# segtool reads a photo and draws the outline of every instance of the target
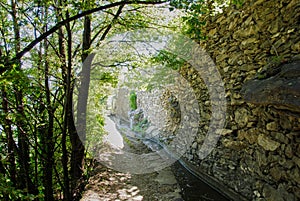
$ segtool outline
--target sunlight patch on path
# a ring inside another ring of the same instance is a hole
[[[90,190],[85,193],[86,198],[85,198],[80,201],[99,201],[100,199],[99,194],[94,191]]]
[[[116,128],[115,124],[109,117],[105,116],[105,124],[104,128],[108,133],[108,135],[104,136],[104,138],[103,142],[105,143],[109,143],[112,147],[112,148],[121,149],[124,147],[123,138],[122,136]]]
[[[133,184],[131,184],[131,178],[132,178],[130,174],[116,172],[110,169],[103,167],[98,167],[96,170],[97,174],[93,176],[89,179],[89,183],[86,187],[86,190],[81,200],[82,201],[142,201],[145,196],[141,195],[140,188]]]

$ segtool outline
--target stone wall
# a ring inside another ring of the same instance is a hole
[[[180,74],[188,80],[199,103],[200,122],[196,125],[191,124],[187,127],[199,127],[197,135],[190,145],[190,149],[184,157],[220,182],[242,195],[248,200],[271,201],[293,201],[300,200],[300,118],[294,115],[279,110],[271,104],[255,105],[244,100],[241,91],[242,87],[250,80],[257,79],[264,79],[268,71],[272,70],[282,63],[295,59],[300,59],[300,0],[246,0],[242,8],[229,7],[223,13],[206,19],[206,25],[202,30],[203,35],[207,36],[207,40],[203,40],[199,43],[208,53],[215,62],[225,84],[227,107],[226,123],[224,129],[217,131],[221,136],[215,149],[204,159],[200,161],[199,152],[206,136],[211,116],[209,96],[205,85],[196,70],[189,66],[181,67]],[[166,143],[171,143],[167,140],[174,136],[179,128],[173,125],[177,120],[172,118],[168,104],[167,98],[162,98],[165,92],[157,92],[153,93],[138,93],[139,107],[143,108],[145,114],[153,124],[165,131],[169,136],[158,134],[159,139]],[[179,96],[180,111],[194,111],[187,105],[180,105],[188,100]],[[186,146],[186,141],[177,141],[182,147]],[[177,94],[182,89],[174,89],[173,94]],[[185,116],[181,114],[181,121]]]
[[[161,98],[160,98],[163,92],[160,90],[155,90],[151,92],[147,91],[141,91],[137,92],[137,104],[139,109],[140,107],[143,111],[145,118],[147,118],[150,123],[151,121],[151,125],[156,127],[160,129],[161,130],[164,126],[166,122],[165,121],[165,120],[167,116],[166,112],[163,108],[161,102]]]
[[[118,88],[115,100],[115,102],[113,110],[113,114],[114,114],[119,118],[124,121],[130,122],[129,118],[129,114],[128,113],[130,110],[129,98],[129,94],[130,92],[128,88],[122,87],[124,88]]]
[[[248,81],[262,76],[264,71],[278,65],[283,62],[287,62],[300,56],[300,0],[246,0],[242,8],[237,9],[233,7],[227,8],[222,14],[206,19],[206,25],[201,32],[208,38],[200,43],[214,60],[222,76],[225,85],[228,108],[227,112],[226,127],[220,132],[222,135],[217,146],[208,157],[203,160],[198,159],[197,152],[201,146],[201,141],[195,140],[190,152],[186,156],[194,163],[221,182],[230,187],[250,200],[265,200],[269,201],[300,200],[300,118],[278,110],[271,105],[260,106],[249,103],[242,99],[241,88]],[[198,139],[206,133],[200,130]],[[199,105],[204,105],[206,101],[199,100]]]
[[[149,120],[151,126],[150,127],[151,132],[147,132],[150,136],[146,137],[154,137],[158,138],[162,142],[174,145],[174,147],[179,144],[182,149],[188,149],[188,144],[187,140],[184,140],[179,136],[198,128],[199,116],[199,108],[197,107],[198,103],[196,96],[194,94],[193,89],[190,85],[189,82],[181,77],[175,79],[175,84],[171,86],[166,86],[160,89],[156,89],[152,91],[141,91],[137,92],[137,99],[138,107],[142,109],[145,117]],[[181,143],[171,142],[177,137],[176,141],[181,141]],[[153,129],[157,130],[153,133]],[[195,130],[194,132],[196,134]]]

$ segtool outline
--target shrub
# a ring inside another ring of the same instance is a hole
[[[132,110],[136,110],[137,108],[137,96],[135,92],[133,91],[131,91],[130,94],[129,99],[130,109]]]

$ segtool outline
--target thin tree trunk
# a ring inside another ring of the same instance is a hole
[[[38,194],[37,188],[33,184],[30,177],[30,169],[29,146],[27,140],[26,128],[26,124],[24,120],[25,115],[24,111],[23,98],[22,87],[17,87],[16,85],[22,86],[22,83],[17,83],[14,88],[17,113],[16,123],[18,132],[18,144],[20,150],[18,160],[19,158],[20,168],[18,182],[21,189],[26,189],[28,193],[33,194]],[[17,9],[15,0],[11,0],[11,10],[12,10],[11,14],[13,22],[15,42],[15,52],[17,55],[20,51],[21,44],[20,35],[20,29],[18,21],[17,13]],[[21,63],[20,59],[15,61],[16,69],[21,72]]]
[[[89,50],[91,46],[91,21],[89,16],[86,16],[84,19],[83,43],[82,48],[82,64],[83,62],[82,70],[80,76],[80,85],[78,94],[77,115],[77,123],[76,121],[77,131],[79,136],[83,143],[85,143],[86,135],[86,116],[87,104],[89,87],[90,81],[91,61],[93,60],[93,56],[88,59],[87,58],[89,55]]]
[[[66,201],[71,201],[72,199],[72,195],[70,187],[69,168],[68,169],[69,158],[69,154],[67,145],[68,127],[68,89],[69,91],[68,82],[69,82],[67,68],[67,61],[65,44],[63,31],[63,27],[59,27],[58,32],[59,55],[61,66],[61,71],[63,83],[64,91],[64,97],[63,114],[62,119],[63,117],[63,122],[61,139],[62,153],[62,158],[61,163],[62,161],[63,177],[63,200]],[[62,9],[60,8],[64,7],[64,0],[59,0],[58,5],[56,9],[56,14],[58,21],[60,21],[64,18],[63,16]]]
[[[0,174],[5,175],[6,173],[5,167],[4,166],[2,162],[2,159],[3,161],[1,154],[0,156]],[[5,192],[2,192],[2,197],[3,195],[2,199],[5,201],[9,201],[9,194]]]
[[[82,69],[80,79],[80,84],[79,89],[77,109],[77,123],[76,121],[77,131],[79,136],[83,143],[85,142],[86,138],[86,118],[87,106],[88,96],[90,81],[91,67],[93,59],[95,55],[96,54],[90,54],[89,56],[89,50],[91,47],[91,23],[90,16],[85,16],[84,21],[83,43],[82,52],[82,64],[83,62]],[[113,25],[118,18],[122,12],[124,5],[120,5],[118,9],[111,22],[104,31],[100,39],[100,42],[104,40],[111,29]]]
[[[71,138],[72,146],[71,169],[72,181],[75,182],[82,176],[84,156],[84,145],[86,138],[86,114],[87,108],[88,94],[90,82],[91,66],[93,58],[94,58],[95,54],[89,55],[89,51],[91,47],[91,21],[90,16],[85,16],[84,21],[83,41],[82,52],[82,62],[83,64],[80,78],[80,82],[78,98],[77,109],[77,123],[76,121],[77,129],[77,133],[75,132],[71,133],[72,139]],[[109,25],[104,31],[100,39],[100,41],[104,40],[107,35],[111,29],[114,23],[122,12],[124,5],[120,5],[118,9],[116,14]],[[74,182],[72,189],[74,190],[75,186]],[[74,124],[74,122],[71,122],[72,127]]]
[[[3,101],[2,103],[3,111],[5,115],[6,116],[4,122],[3,128],[5,133],[6,133],[7,143],[8,162],[9,166],[8,170],[9,172],[10,178],[13,184],[16,184],[16,171],[15,154],[14,150],[15,144],[15,142],[13,138],[13,132],[11,128],[11,126],[12,122],[8,119],[6,117],[7,117],[9,113],[8,108],[8,99],[6,90],[5,90],[3,86],[2,91],[2,95]]]
[[[71,153],[71,168],[70,172],[71,176],[71,188],[72,196],[76,197],[78,193],[77,190],[77,186],[79,179],[81,179],[83,171],[84,153],[84,147],[77,133],[75,125],[73,118],[73,104],[72,106],[73,98],[72,100],[74,84],[72,73],[72,31],[70,27],[70,23],[66,23],[67,37],[67,48],[68,46],[67,56],[68,60],[66,80],[67,80],[66,87],[67,88],[66,93],[66,99],[67,103],[66,107],[68,128],[72,148]],[[67,18],[69,17],[67,11]]]
[[[63,190],[63,194],[64,200],[68,201],[72,200],[71,196],[70,187],[69,175],[68,166],[68,162],[67,139],[67,135],[68,117],[68,113],[67,109],[68,105],[67,96],[67,89],[68,91],[67,84],[67,69],[66,62],[67,64],[65,52],[65,47],[63,39],[64,37],[62,28],[60,28],[59,31],[59,50],[60,58],[62,63],[61,66],[62,76],[64,84],[65,97],[64,104],[63,124],[62,133],[62,137],[61,141],[62,145],[62,157],[63,177],[63,181],[64,185]]]
[[[54,112],[51,101],[51,93],[49,85],[49,64],[47,60],[48,58],[48,43],[45,39],[44,44],[44,76],[44,82],[46,99],[48,118],[48,126],[47,130],[45,134],[45,154],[46,156],[44,166],[44,179],[43,179],[45,191],[45,201],[54,201],[53,192],[53,179],[54,149],[53,132],[54,116]],[[47,17],[47,12],[46,10],[45,17]],[[47,29],[47,26],[44,28]]]
[[[11,180],[13,184],[16,184],[16,172],[15,153],[14,149],[15,147],[15,142],[13,138],[12,124],[11,120],[10,120],[7,118],[9,114],[9,107],[8,98],[6,90],[7,89],[3,86],[1,89],[2,97],[2,106],[5,117],[4,118],[4,123],[2,126],[6,135],[7,146],[7,150],[8,156],[7,155],[8,165],[8,170],[10,177]],[[1,161],[1,168],[0,172],[4,175],[6,171]],[[0,48],[0,58],[2,58],[2,52]]]

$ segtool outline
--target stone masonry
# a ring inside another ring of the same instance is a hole
[[[261,105],[255,105],[244,100],[241,93],[242,87],[250,80],[261,77],[266,68],[272,70],[282,63],[299,59],[300,53],[300,1],[296,0],[246,0],[242,8],[229,7],[224,12],[206,20],[206,25],[202,30],[203,35],[207,36],[207,40],[201,41],[202,45],[214,60],[222,76],[225,86],[227,102],[227,111],[226,126],[221,132],[222,136],[216,149],[204,160],[198,160],[197,155],[198,143],[192,147],[192,161],[213,176],[250,200],[283,201],[293,201],[300,200],[300,117],[279,111],[270,104]],[[199,101],[200,106],[206,103]]]
[[[199,151],[205,140],[211,117],[211,103],[207,89],[201,78],[200,74],[192,67],[187,65],[180,68],[180,73],[190,84],[198,102],[198,106],[180,105],[189,99],[182,98],[177,100],[180,106],[181,111],[186,110],[192,111],[197,109],[200,117],[199,123],[188,125],[193,129],[198,128],[197,134],[192,142],[178,141],[180,147],[190,146],[184,157],[220,182],[242,195],[248,200],[259,201],[295,201],[300,200],[300,120],[299,116],[283,111],[272,105],[272,99],[261,94],[256,94],[264,104],[255,104],[247,99],[243,98],[242,88],[250,81],[256,79],[262,80],[268,77],[268,72],[276,70],[281,64],[300,59],[300,0],[245,0],[242,8],[230,7],[226,8],[223,13],[205,19],[206,24],[201,31],[208,38],[199,43],[214,61],[221,75],[225,85],[227,106],[226,122],[224,128],[216,131],[221,136],[215,149],[204,159],[200,159]],[[139,106],[143,108],[145,112],[156,126],[165,131],[164,135],[158,135],[161,141],[167,144],[172,143],[172,139],[180,127],[174,126],[176,121],[181,122],[185,117],[183,113],[180,120],[177,115],[174,121],[170,108],[168,92],[159,92],[152,94],[148,93],[140,94]],[[175,94],[182,89],[174,89],[171,94]],[[152,115],[150,111],[156,111]],[[255,94],[250,95],[255,98]]]

